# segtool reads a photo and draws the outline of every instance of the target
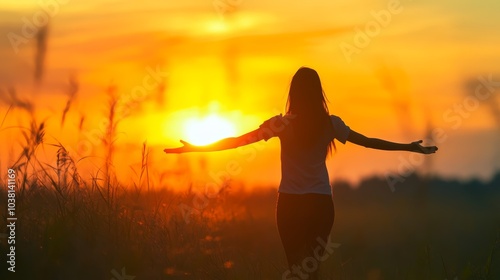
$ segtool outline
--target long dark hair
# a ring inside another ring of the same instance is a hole
[[[313,69],[306,67],[301,67],[294,75],[292,79],[286,105],[286,110],[287,114],[297,115],[296,119],[298,140],[301,145],[306,146],[315,143],[322,133],[326,133],[326,129],[333,129],[327,104],[327,99],[324,93],[318,73]],[[335,145],[332,139],[327,148],[328,153],[335,149]]]

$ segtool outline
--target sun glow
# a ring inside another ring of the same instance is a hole
[[[184,133],[186,138],[185,140],[195,145],[205,145],[209,144],[226,137],[234,136],[235,130],[234,125],[230,121],[215,114],[212,114],[202,118],[191,118],[187,120],[184,125]]]

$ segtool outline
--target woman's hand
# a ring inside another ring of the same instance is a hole
[[[423,146],[420,144],[424,141],[420,140],[419,141],[415,141],[410,144],[410,151],[425,154],[429,154],[434,153],[439,149],[435,146]]]
[[[180,140],[180,141],[183,145],[182,147],[166,149],[164,149],[164,152],[168,154],[169,153],[180,153],[191,152],[195,151],[197,146],[191,144],[183,140]]]

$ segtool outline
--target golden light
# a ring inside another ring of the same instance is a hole
[[[231,122],[224,118],[216,114],[212,114],[202,118],[190,118],[185,122],[184,127],[185,140],[190,143],[196,145],[205,145],[209,144],[226,137],[230,137],[235,135],[235,130],[234,126]]]
[[[217,20],[219,21],[214,21],[210,22],[207,24],[207,28],[210,32],[217,33],[221,33],[228,32],[230,28],[226,22],[225,21]]]

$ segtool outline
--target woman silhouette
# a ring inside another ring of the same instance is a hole
[[[334,139],[344,144],[348,141],[369,148],[384,150],[408,151],[426,154],[435,153],[438,148],[434,146],[426,147],[421,145],[421,140],[405,144],[391,142],[375,138],[369,138],[351,129],[338,117],[329,113],[320,79],[316,71],[302,66],[295,74],[291,82],[286,108],[286,114],[275,116],[267,120],[255,130],[241,136],[226,138],[207,146],[195,146],[181,140],[182,147],[163,150],[168,153],[204,152],[230,149],[279,136],[281,146],[281,181],[279,187],[276,215],[278,229],[290,269],[282,276],[287,279],[317,279],[317,260],[315,266],[308,265],[307,261],[323,259],[325,244],[328,239],[334,220],[334,209],[331,188],[325,161],[327,156],[335,146]]]

